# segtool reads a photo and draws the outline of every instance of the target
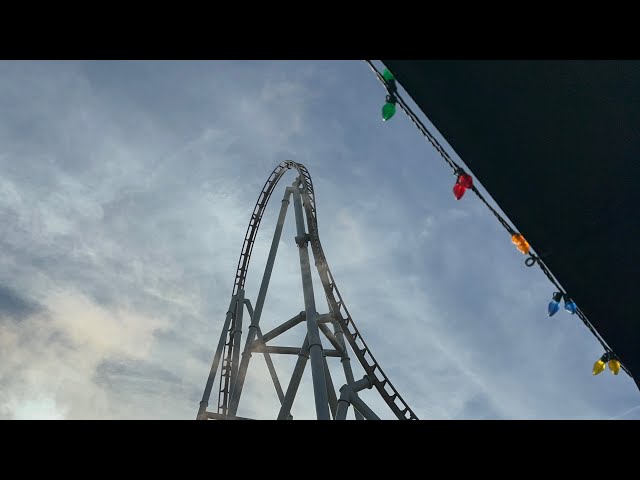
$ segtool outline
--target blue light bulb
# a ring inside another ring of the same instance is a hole
[[[556,292],[553,294],[553,298],[551,302],[549,303],[548,308],[548,313],[549,317],[553,316],[555,314],[559,311],[560,307],[559,303],[562,299],[562,295],[560,292]]]
[[[575,314],[577,309],[577,305],[572,300],[568,299],[565,300],[565,304],[564,306],[565,310],[571,314]]]

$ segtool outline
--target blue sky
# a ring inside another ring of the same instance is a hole
[[[363,61],[236,61],[0,62],[0,246],[0,418],[131,418],[194,419],[229,301],[237,260],[251,211],[266,178],[278,163],[288,158],[306,164],[314,180],[321,238],[331,269],[350,312],[383,369],[421,419],[575,419],[640,418],[640,395],[626,374],[591,376],[592,363],[602,354],[600,345],[578,319],[562,311],[550,319],[545,313],[553,288],[538,268],[528,268],[499,223],[471,193],[456,202],[451,171],[402,112],[383,124],[379,113],[386,93]],[[290,210],[262,319],[264,332],[303,309],[293,218]],[[273,419],[279,405],[262,359],[254,355],[238,415]],[[254,304],[284,185],[275,192],[255,245],[246,293]],[[309,370],[293,409],[294,418],[314,418]],[[372,390],[362,396],[382,418],[392,416]],[[294,358],[276,359],[282,384],[287,385]],[[276,344],[299,346],[305,333],[294,329]],[[319,283],[315,280],[317,310],[324,313]],[[334,381],[340,386],[339,364],[331,365]],[[293,172],[282,183],[293,182]]]

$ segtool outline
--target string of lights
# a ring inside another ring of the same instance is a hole
[[[510,235],[512,242],[521,253],[528,256],[525,262],[526,266],[530,267],[537,264],[557,290],[553,295],[547,310],[550,317],[556,314],[560,309],[560,303],[564,298],[564,308],[568,313],[577,315],[599,342],[605,351],[601,358],[594,365],[592,373],[596,376],[603,371],[607,364],[612,374],[617,375],[621,368],[631,377],[631,373],[619,360],[615,354],[598,333],[588,320],[586,316],[560,285],[543,261],[541,257],[531,252],[531,247],[522,234],[517,232],[504,217],[491,206],[474,184],[473,179],[465,170],[454,161],[438,141],[407,104],[398,92],[395,77],[387,68],[381,73],[370,60],[365,60],[378,79],[387,90],[386,101],[382,108],[382,121],[389,121],[395,114],[398,106],[408,117],[450,167],[457,179],[453,189],[453,193],[456,200],[461,200],[467,190],[473,191],[480,200],[491,212]]]

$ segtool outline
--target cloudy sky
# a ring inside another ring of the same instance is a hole
[[[528,268],[500,225],[473,195],[454,200],[452,172],[402,113],[384,124],[379,115],[385,92],[363,61],[0,62],[0,419],[194,419],[229,302],[237,262],[249,217],[264,181],[279,162],[288,158],[306,164],[315,184],[321,240],[337,284],[353,318],[390,379],[420,419],[581,419],[640,418],[640,394],[626,374],[591,376],[592,363],[602,354],[600,345],[578,319],[562,311],[550,319],[545,313],[553,288],[538,268]],[[304,309],[293,216],[290,209],[262,318],[264,333]],[[275,418],[279,403],[262,358],[254,354],[238,414],[254,418]],[[295,179],[290,172],[273,196],[254,249],[246,292],[254,304],[284,186]],[[315,417],[309,368],[292,411],[295,419]],[[303,324],[272,343],[299,347],[304,337]],[[362,396],[382,418],[393,417],[373,389]],[[295,357],[275,357],[281,382],[286,388]],[[336,389],[344,382],[337,359],[330,359]],[[317,311],[328,311],[315,276]]]

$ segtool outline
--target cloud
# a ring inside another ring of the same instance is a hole
[[[23,298],[18,294],[7,287],[0,285],[0,316],[7,319],[11,318],[17,321],[29,316],[40,310],[40,306],[32,300]]]
[[[600,353],[588,331],[568,318],[551,322],[544,315],[549,285],[543,276],[523,267],[521,258],[490,215],[472,198],[452,200],[452,177],[405,117],[381,124],[378,111],[384,96],[364,64],[349,62],[0,62],[0,103],[7,114],[0,119],[0,249],[0,418],[194,418],[227,308],[240,248],[255,200],[271,170],[285,158],[303,162],[311,171],[317,195],[320,234],[331,269],[351,314],[385,372],[420,418],[604,418],[624,412],[637,403],[635,388],[623,376],[592,380],[588,362]],[[293,214],[290,208],[261,321],[263,333],[304,309]],[[262,357],[254,354],[238,415],[275,419],[279,403]],[[284,187],[294,180],[290,172],[273,195],[254,247],[246,290],[254,305]],[[315,418],[309,364],[293,409],[294,418]],[[273,357],[285,391],[297,356]],[[303,324],[272,343],[299,347],[305,335]],[[393,416],[373,390],[361,395],[383,419]],[[336,390],[344,383],[339,360],[329,359]],[[314,276],[317,310],[328,311],[319,281]],[[352,355],[356,379],[365,374]],[[217,384],[209,408],[215,412]]]
[[[3,415],[7,415],[11,405],[20,405],[20,399],[27,401],[47,401],[49,411],[55,406],[60,409],[59,415],[74,418],[82,417],[89,418],[111,413],[113,406],[102,405],[97,396],[109,396],[90,382],[95,370],[103,361],[114,357],[133,361],[148,358],[152,349],[154,330],[167,326],[167,321],[160,318],[148,318],[127,310],[115,309],[108,310],[97,305],[85,296],[74,292],[62,290],[43,299],[43,304],[47,305],[47,311],[32,315],[20,323],[3,323],[2,350],[8,353],[4,357],[0,371],[1,382],[5,387],[0,395]],[[81,393],[87,390],[93,394],[88,397]],[[22,410],[17,410],[13,414],[19,416]]]

